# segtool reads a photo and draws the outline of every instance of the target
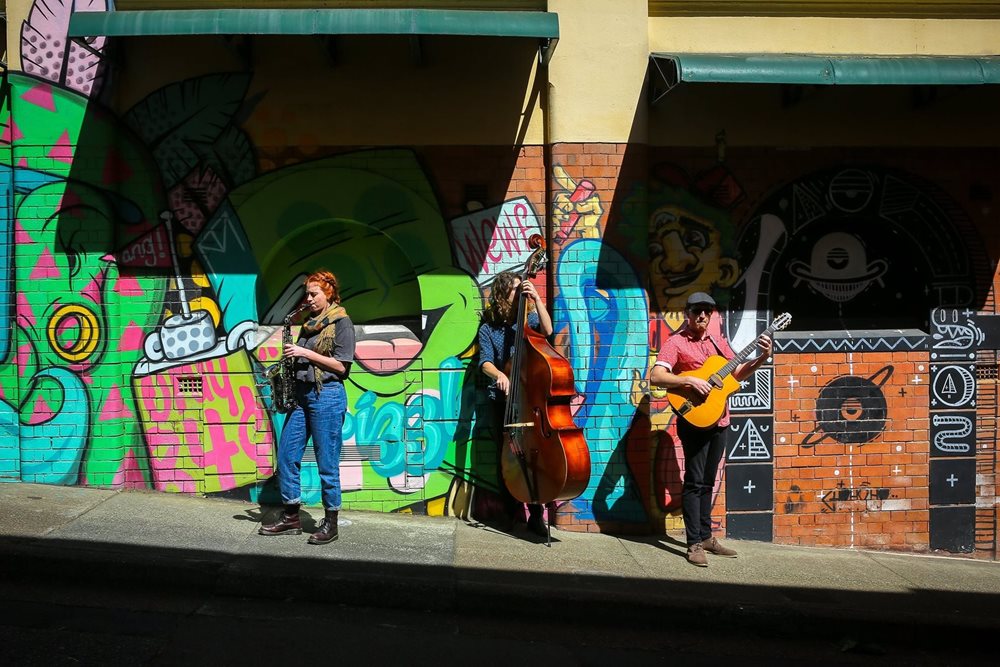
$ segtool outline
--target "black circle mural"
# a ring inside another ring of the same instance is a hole
[[[783,186],[761,203],[744,226],[738,244],[742,275],[731,300],[735,307],[791,312],[796,316],[791,328],[800,331],[824,331],[878,329],[929,329],[928,317],[932,308],[970,306],[983,300],[989,264],[968,217],[946,194],[906,173],[875,167],[849,166],[815,172]]]
[[[801,444],[805,447],[813,447],[829,437],[843,444],[861,444],[869,442],[884,431],[887,415],[887,403],[881,388],[893,373],[893,366],[886,366],[868,378],[853,376],[843,376],[835,379],[822,388],[816,403],[816,429],[807,435]]]

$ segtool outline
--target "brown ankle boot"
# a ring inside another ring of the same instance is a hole
[[[338,510],[325,510],[325,517],[320,524],[319,529],[310,536],[308,540],[308,544],[325,544],[338,539]]]
[[[299,504],[285,506],[277,521],[262,525],[257,532],[261,535],[279,535],[283,534],[296,535],[300,535],[302,532],[299,514]]]

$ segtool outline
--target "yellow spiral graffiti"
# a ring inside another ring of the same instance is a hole
[[[85,307],[78,305],[64,305],[55,311],[49,321],[47,329],[50,346],[59,356],[71,362],[80,362],[88,358],[97,348],[100,338],[100,328],[96,315]],[[79,330],[79,336],[72,346],[67,348],[60,344],[58,337],[59,328],[70,319],[75,320]]]

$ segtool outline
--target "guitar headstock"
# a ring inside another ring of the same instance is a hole
[[[777,316],[772,323],[770,327],[773,331],[779,331],[785,329],[790,324],[792,317],[787,311]]]

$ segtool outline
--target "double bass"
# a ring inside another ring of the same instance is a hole
[[[569,361],[551,346],[544,335],[527,326],[527,298],[523,291],[519,291],[517,310],[518,335],[508,374],[510,382],[504,419],[504,442],[501,457],[502,478],[513,497],[521,502],[539,504],[576,498],[585,490],[590,478],[590,454],[581,429],[573,421],[570,403],[576,394],[573,372]],[[547,261],[542,237],[536,234],[529,237],[528,244],[533,250],[520,275],[522,283],[538,273]]]

